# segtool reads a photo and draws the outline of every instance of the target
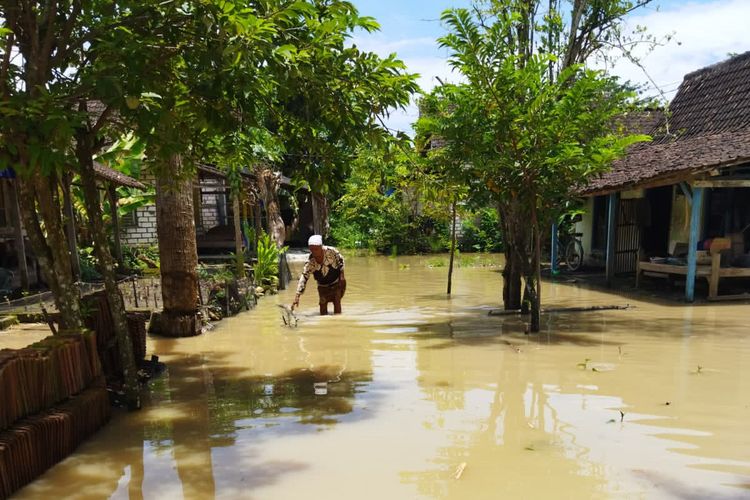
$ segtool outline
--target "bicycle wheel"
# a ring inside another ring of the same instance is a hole
[[[567,244],[565,252],[565,259],[568,270],[573,271],[577,271],[582,266],[584,255],[583,248],[581,242],[576,239],[572,239]]]

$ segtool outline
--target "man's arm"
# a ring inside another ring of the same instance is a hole
[[[338,262],[339,260],[340,277],[340,281],[345,282],[346,281],[344,271],[344,267],[345,265],[343,256],[338,250],[336,251]]]
[[[311,271],[309,259],[305,264],[301,275],[299,279],[297,289],[294,300],[291,307],[292,310],[299,306],[300,297],[304,292]]]

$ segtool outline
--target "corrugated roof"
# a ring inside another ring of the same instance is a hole
[[[654,142],[632,146],[625,157],[615,162],[611,171],[591,181],[582,192],[586,194],[615,191],[681,175],[688,176],[718,167],[750,161],[750,51],[686,75],[666,114],[652,130]],[[665,134],[668,122],[669,134]]]
[[[94,169],[98,177],[107,181],[112,182],[118,185],[140,189],[146,189],[146,186],[140,182],[122,173],[108,167],[98,162],[94,162]]]

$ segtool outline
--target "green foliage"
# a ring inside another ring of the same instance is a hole
[[[397,201],[385,203],[381,210],[374,210],[362,215],[355,220],[344,220],[341,215],[335,213],[331,215],[331,237],[338,246],[345,248],[363,248],[396,255],[445,252],[449,246],[449,229],[447,221],[439,221],[426,216],[413,216]]]
[[[109,148],[96,156],[95,160],[113,169],[137,180],[143,179],[146,144],[144,140],[138,138],[132,133],[127,133],[114,142]],[[122,218],[142,207],[153,204],[155,200],[155,189],[152,183],[144,183],[147,189],[143,190],[123,186],[117,187],[118,201],[118,217]],[[109,219],[111,212],[108,198],[104,205],[105,221]]]
[[[101,275],[97,268],[98,263],[94,255],[94,249],[91,247],[79,247],[78,252],[81,274],[80,281],[87,282],[98,281],[101,279]]]
[[[155,271],[159,269],[160,261],[159,251],[157,245],[151,246],[123,246],[123,263],[126,270],[140,274],[151,272]]]
[[[464,77],[464,83],[440,86],[421,100],[421,119],[417,124],[418,144],[427,144],[436,139],[441,139],[442,147],[426,151],[427,158],[446,172],[452,180],[465,180],[473,196],[482,195],[492,200],[503,216],[505,244],[510,256],[505,274],[512,275],[516,284],[524,274],[534,309],[533,329],[538,330],[539,303],[536,285],[541,257],[540,250],[542,234],[574,192],[591,177],[609,169],[612,161],[621,156],[629,145],[649,138],[642,136],[631,136],[614,126],[614,118],[634,108],[634,92],[603,72],[590,69],[584,63],[596,50],[617,38],[623,24],[622,17],[635,6],[629,1],[576,2],[573,16],[562,16],[560,2],[543,2],[539,0],[496,0],[477,4],[477,9],[449,9],[441,17],[449,32],[438,41],[448,51],[451,66]],[[538,19],[538,12],[547,14]]]
[[[424,197],[411,177],[408,161],[393,145],[382,154],[383,150],[364,150],[354,163],[352,174],[345,184],[343,196],[334,203],[331,218],[331,235],[336,244],[345,248],[367,248],[383,253],[407,254],[426,253],[446,251],[449,244],[449,228],[447,215],[424,202]]]
[[[268,233],[263,232],[260,236],[258,242],[257,257],[257,261],[254,267],[254,273],[255,283],[259,285],[270,285],[274,286],[278,285],[279,263],[279,259],[280,255],[286,252],[289,247],[278,248],[276,244]]]
[[[255,232],[255,228],[249,224],[247,220],[242,220],[242,230],[245,237],[247,241],[248,247],[251,250],[255,242],[256,235]]]
[[[499,252],[504,250],[502,230],[497,212],[497,210],[489,208],[481,209],[465,218],[462,224],[462,234],[458,242],[459,249],[464,252],[468,251],[481,252]]]
[[[207,266],[201,263],[198,267],[197,272],[199,279],[209,282],[211,286],[218,284],[223,285],[228,282],[234,281],[236,277],[231,266]]]

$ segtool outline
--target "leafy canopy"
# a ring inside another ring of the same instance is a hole
[[[518,18],[512,15],[498,15],[494,17],[479,17],[464,9],[447,10],[441,18],[451,31],[439,40],[441,45],[449,50],[451,66],[465,77],[466,83],[438,87],[422,100],[422,113],[416,132],[424,139],[439,138],[444,146],[429,153],[438,164],[445,165],[467,180],[478,177],[498,201],[522,200],[525,206],[553,210],[589,177],[607,170],[614,159],[623,154],[628,145],[647,138],[640,136],[626,136],[612,125],[615,117],[631,109],[632,93],[607,74],[575,64],[566,67],[556,74],[549,69],[558,62],[558,57],[550,53],[516,51],[507,41],[507,34],[513,32]]]

